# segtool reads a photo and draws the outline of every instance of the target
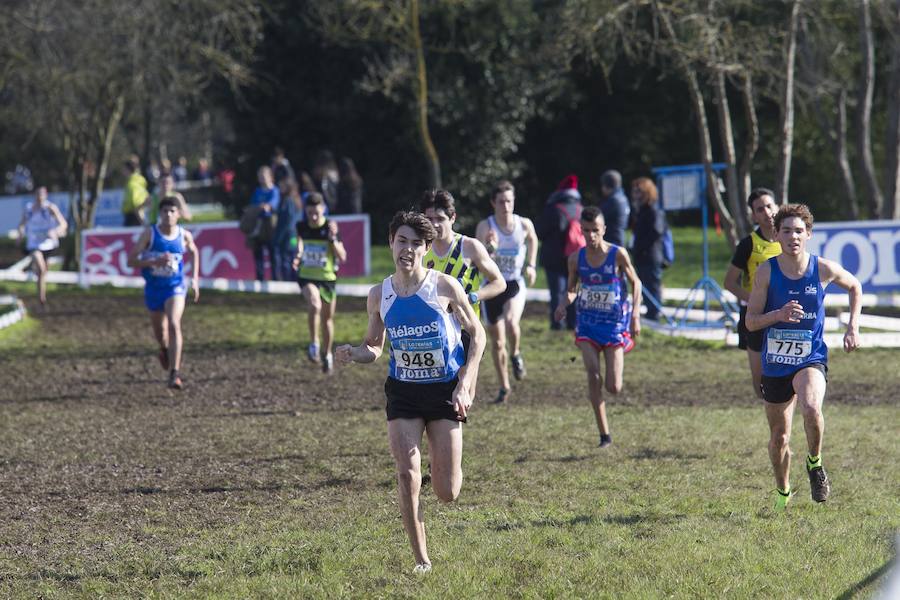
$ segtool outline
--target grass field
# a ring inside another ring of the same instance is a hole
[[[478,400],[465,433],[463,492],[457,504],[440,505],[426,484],[422,497],[434,571],[424,578],[411,575],[412,557],[399,519],[392,462],[387,451],[382,390],[386,361],[324,375],[301,359],[307,338],[300,298],[207,293],[186,312],[185,390],[179,394],[164,389],[139,291],[96,288],[89,292],[62,288],[52,292],[52,311],[0,332],[0,597],[155,597],[696,598],[842,598],[872,595],[892,558],[892,537],[900,526],[897,491],[900,469],[896,399],[900,379],[894,350],[833,353],[826,409],[825,463],[835,484],[832,498],[825,505],[812,504],[801,461],[805,447],[800,419],[794,425],[796,501],[783,516],[770,511],[772,487],[762,409],[751,394],[743,353],[717,345],[645,335],[626,360],[625,393],[609,402],[614,446],[599,451],[580,364],[568,334],[546,331],[543,305],[531,305],[524,326],[529,379],[515,387],[510,407],[489,406],[497,385],[488,357],[482,366]],[[366,321],[361,301],[345,299],[340,303],[337,336],[340,341],[359,341]],[[33,284],[6,286],[32,302]]]

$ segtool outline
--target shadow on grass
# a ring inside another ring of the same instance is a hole
[[[332,477],[318,483],[310,485],[298,484],[224,485],[215,485],[191,488],[165,488],[149,486],[139,486],[122,489],[121,493],[125,495],[147,495],[210,494],[248,492],[269,492],[287,490],[295,490],[312,491],[335,487],[344,487],[359,482],[350,478]]]
[[[894,559],[889,559],[882,566],[871,573],[864,579],[852,586],[843,593],[836,597],[839,600],[849,600],[858,596],[864,590],[888,573],[889,569]]]
[[[684,453],[673,450],[661,450],[647,447],[639,450],[631,454],[630,458],[637,460],[659,460],[664,459],[687,460],[703,460],[708,458],[706,455],[693,453]]]

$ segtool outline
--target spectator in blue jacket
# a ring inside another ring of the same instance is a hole
[[[599,206],[603,214],[606,225],[606,232],[603,238],[608,242],[621,247],[625,247],[625,231],[629,223],[630,207],[629,202],[622,188],[622,176],[617,170],[608,170],[601,175],[601,191],[602,197]]]
[[[251,205],[259,207],[258,218],[262,220],[270,220],[273,215],[277,213],[280,202],[280,194],[278,189],[274,184],[272,169],[267,166],[262,166],[258,170],[259,187],[255,190],[251,200]],[[264,249],[268,254],[272,276],[272,280],[278,280],[273,230],[269,227],[259,227],[260,233],[253,239],[253,252],[255,261],[256,279],[262,282],[265,278],[264,259]]]

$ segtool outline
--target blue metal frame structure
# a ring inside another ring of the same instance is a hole
[[[656,177],[658,189],[662,195],[662,180],[665,176],[675,174],[696,174],[699,180],[699,196],[702,219],[703,251],[703,272],[701,277],[692,287],[683,303],[677,307],[673,319],[661,313],[672,328],[696,328],[723,327],[729,320],[733,326],[737,324],[738,308],[725,297],[722,289],[716,281],[709,276],[708,217],[707,182],[704,165],[700,164],[676,166],[656,167],[651,170]],[[688,321],[687,316],[702,296],[704,317],[702,321]],[[725,313],[725,318],[712,320],[709,315],[710,300],[716,300]],[[661,308],[661,302],[645,290],[644,295],[656,306]],[[726,165],[722,163],[715,163],[711,166],[714,172],[719,172],[725,169]],[[665,209],[665,198],[661,199]]]

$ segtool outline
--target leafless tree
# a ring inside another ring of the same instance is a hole
[[[789,202],[789,185],[793,146],[794,116],[794,78],[796,58],[797,36],[801,0],[793,0],[789,22],[784,57],[785,74],[780,104],[781,112],[781,120],[780,124],[781,142],[777,166],[776,185],[776,193],[777,201],[785,203]]]
[[[884,200],[875,172],[874,162],[871,145],[871,120],[872,106],[875,84],[875,54],[870,5],[869,0],[859,0],[859,31],[862,63],[860,69],[856,116],[857,140],[857,153],[863,180],[867,191],[870,216],[876,219],[881,217]]]

